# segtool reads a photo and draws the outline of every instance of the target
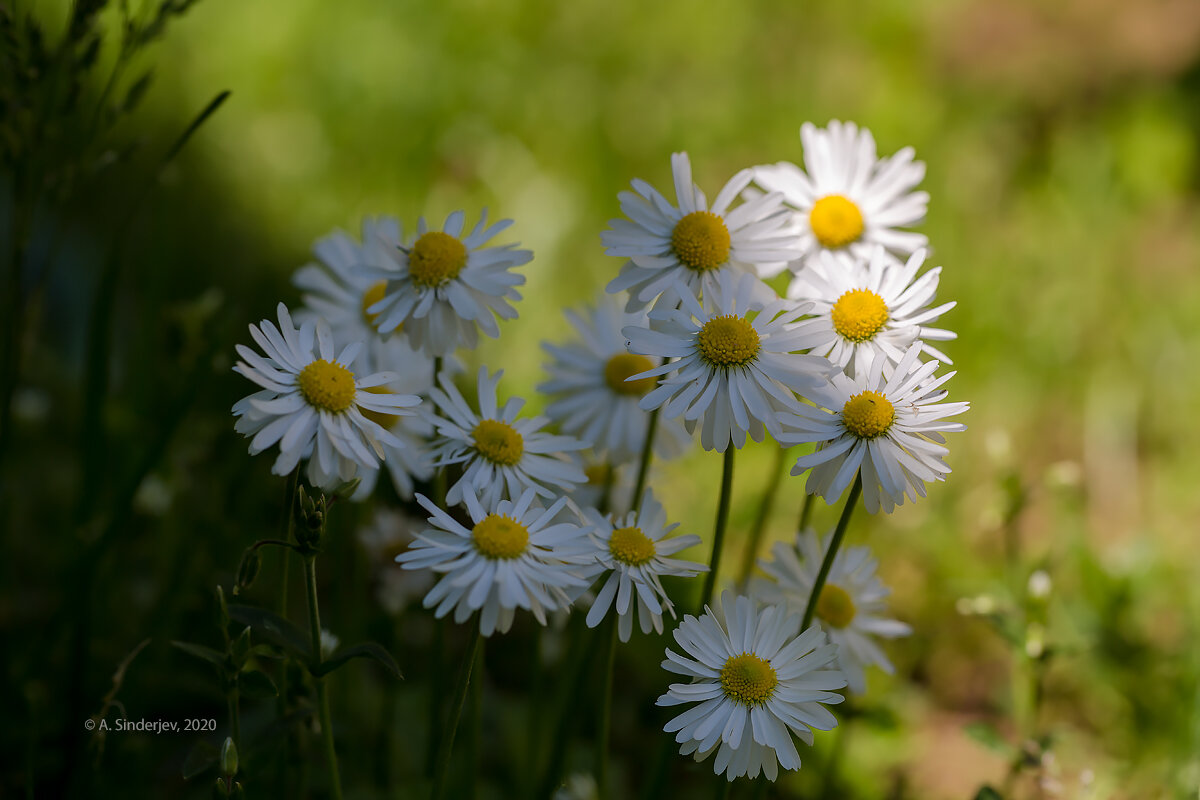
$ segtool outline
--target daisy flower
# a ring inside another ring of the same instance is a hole
[[[674,608],[661,583],[661,576],[693,577],[709,569],[704,565],[669,557],[701,542],[700,536],[688,535],[666,538],[679,524],[666,525],[666,513],[649,490],[645,490],[639,511],[631,511],[617,521],[591,508],[583,510],[584,520],[590,527],[590,536],[598,551],[596,555],[600,567],[609,572],[592,605],[586,619],[588,627],[596,627],[613,605],[618,616],[618,633],[622,643],[630,640],[635,613],[643,633],[663,632],[662,614],[664,610],[674,616]]]
[[[838,645],[838,664],[846,676],[849,690],[860,695],[866,690],[864,667],[875,665],[892,675],[894,668],[873,637],[894,638],[910,635],[912,629],[907,624],[887,618],[886,598],[890,593],[875,573],[878,565],[867,546],[843,548],[837,553],[816,604],[816,617],[834,644]],[[763,602],[787,604],[790,610],[803,614],[827,550],[816,531],[809,529],[797,534],[794,547],[784,542],[777,542],[773,549],[774,561],[759,560],[759,565],[774,581],[755,579],[753,588],[755,596]]]
[[[894,368],[877,359],[869,370],[851,378],[842,373],[834,376],[828,393],[817,401],[821,407],[798,405],[792,412],[779,415],[784,428],[780,443],[817,442],[816,452],[799,458],[790,473],[796,476],[811,467],[806,492],[822,496],[828,504],[834,502],[858,475],[862,475],[864,504],[869,513],[891,512],[895,506],[925,495],[925,481],[942,480],[951,470],[942,459],[948,453],[942,433],[965,430],[965,425],[944,420],[970,409],[967,402],[941,403],[947,393],[940,388],[955,372],[933,378],[939,362],[918,363],[921,343],[913,344]]]
[[[556,497],[549,485],[566,492],[587,479],[578,465],[564,454],[586,448],[587,444],[568,436],[557,436],[542,432],[548,418],[517,419],[525,400],[512,397],[502,406],[498,406],[496,389],[503,370],[489,377],[486,367],[481,367],[478,376],[478,413],[472,408],[445,374],[438,378],[442,388],[432,390],[431,395],[440,415],[429,414],[438,436],[434,449],[434,468],[461,463],[464,474],[447,492],[447,502],[452,505],[460,503],[467,490],[479,494],[484,505],[491,505],[501,497],[516,498],[527,488],[546,498]]]
[[[706,449],[724,452],[731,443],[740,450],[748,434],[756,441],[762,441],[765,429],[778,434],[777,414],[795,404],[794,392],[808,392],[825,384],[834,368],[825,358],[795,353],[812,345],[806,334],[791,329],[807,307],[779,298],[764,304],[760,299],[763,284],[752,275],[722,275],[705,296],[703,306],[690,294],[683,296],[681,309],[653,312],[654,329],[633,326],[624,328],[631,352],[670,359],[662,365],[632,376],[631,381],[664,376],[657,387],[642,398],[639,406],[645,410],[659,408],[666,418],[682,417],[689,433],[702,420],[701,444]]]
[[[630,313],[621,311],[614,299],[605,298],[582,314],[570,311],[564,312],[578,336],[575,340],[563,345],[543,343],[542,347],[553,359],[545,367],[551,378],[537,387],[539,392],[557,396],[546,408],[546,414],[565,432],[590,443],[597,456],[619,463],[635,460],[641,452],[650,415],[639,407],[639,401],[658,384],[655,378],[627,380],[632,376],[658,366],[662,360],[627,352],[622,329],[628,326],[646,327],[648,323],[645,311]],[[675,420],[660,420],[655,441],[656,450],[661,457],[679,456],[691,439]]]
[[[431,356],[448,355],[461,346],[473,349],[478,343],[477,327],[494,339],[500,334],[495,317],[514,319],[518,314],[509,301],[521,299],[514,287],[523,284],[525,277],[508,271],[531,261],[532,251],[516,249],[516,244],[485,247],[486,243],[513,223],[505,219],[488,227],[486,209],[475,227],[464,236],[464,213],[458,210],[449,215],[441,231],[429,230],[423,217],[419,220],[416,239],[403,245],[399,226],[389,219],[363,244],[368,263],[358,271],[364,281],[387,281],[381,296],[364,310],[375,317],[372,324],[384,335],[403,327],[413,346]]]
[[[751,198],[731,210],[730,206],[752,179],[752,170],[741,170],[722,188],[710,208],[702,191],[692,181],[691,165],[686,152],[671,155],[677,207],[644,180],[636,179],[631,183],[636,193],[622,191],[618,196],[627,220],[610,220],[611,229],[600,234],[607,254],[629,259],[606,289],[611,293],[630,290],[629,310],[644,307],[664,292],[670,297],[705,294],[713,286],[717,275],[732,271],[774,274],[783,269],[783,264],[802,255],[795,237],[784,229],[790,216],[778,192]]]
[[[682,746],[680,752],[701,761],[716,751],[715,774],[725,773],[729,782],[742,775],[755,779],[761,770],[770,781],[775,781],[779,766],[795,771],[802,763],[792,738],[793,733],[810,746],[813,742],[812,730],[830,730],[838,725],[835,717],[820,704],[838,704],[844,698],[833,691],[846,685],[845,676],[835,667],[837,647],[827,642],[826,636],[816,624],[800,633],[801,615],[787,613],[782,605],[757,609],[750,599],[726,591],[716,612],[709,609],[698,619],[688,614],[673,634],[684,654],[667,649],[662,668],[690,679],[688,683],[671,684],[655,704],[665,706],[698,703],[663,726]]]
[[[250,453],[254,455],[278,443],[281,450],[271,471],[282,476],[292,471],[302,458],[310,457],[308,473],[311,484],[327,489],[351,479],[359,467],[377,467],[387,445],[399,448],[403,443],[376,422],[366,417],[364,411],[401,416],[421,401],[414,395],[370,391],[397,378],[394,373],[380,372],[359,378],[350,368],[361,346],[358,342],[347,345],[336,357],[331,332],[323,320],[305,323],[297,330],[284,303],[278,304],[278,329],[268,320],[249,326],[250,334],[265,356],[239,343],[235,348],[241,359],[233,369],[260,386],[263,390],[241,400],[232,409],[238,420],[235,429],[251,438]]]
[[[494,631],[508,632],[517,608],[528,609],[543,626],[547,623],[546,612],[567,606],[570,601],[563,589],[585,585],[587,581],[577,576],[579,544],[586,541],[587,530],[575,523],[555,521],[568,500],[562,497],[545,510],[535,503],[536,492],[526,489],[515,501],[505,500],[483,505],[470,489],[462,495],[472,527],[464,526],[421,494],[416,500],[432,515],[428,520],[433,527],[418,534],[411,548],[395,557],[405,570],[428,569],[443,575],[422,601],[440,619],[453,609],[455,622],[461,624],[478,610],[481,635],[490,636]]]
[[[929,199],[927,192],[913,191],[926,174],[923,162],[914,161],[914,151],[910,146],[887,158],[877,158],[875,140],[868,129],[860,129],[852,122],[832,121],[826,130],[805,122],[800,132],[804,153],[805,171],[787,161],[754,169],[754,181],[766,191],[782,193],[788,205],[795,209],[794,221],[800,232],[803,258],[821,251],[847,250],[864,261],[878,244],[897,254],[908,254],[926,245],[926,236],[902,229],[922,222]]]
[[[867,371],[874,359],[883,358],[895,366],[914,342],[920,341],[923,351],[946,363],[952,363],[947,356],[927,342],[953,340],[957,335],[951,331],[925,326],[956,305],[954,301],[929,308],[936,295],[941,267],[933,268],[917,279],[916,275],[927,253],[920,249],[903,264],[893,261],[882,248],[876,248],[869,262],[864,265],[843,254],[821,253],[817,260],[825,262],[825,270],[807,270],[804,279],[806,287],[811,287],[812,317],[800,323],[796,328],[815,334],[816,341],[810,353],[824,356],[851,375]]]

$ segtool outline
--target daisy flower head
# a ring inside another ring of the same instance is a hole
[[[568,500],[560,498],[547,508],[539,506],[535,492],[527,489],[516,499],[483,504],[473,491],[467,490],[462,497],[472,525],[466,527],[419,493],[416,500],[430,513],[429,523],[433,526],[420,533],[409,549],[395,557],[405,570],[428,569],[443,575],[422,601],[439,619],[454,609],[454,621],[461,624],[478,610],[481,635],[508,631],[518,608],[530,611],[541,625],[547,624],[547,612],[570,605],[565,589],[583,587],[587,581],[577,575],[579,544],[586,541],[587,530],[576,522],[557,519]]]
[[[816,452],[800,457],[790,473],[796,476],[811,468],[805,491],[822,496],[827,503],[833,503],[858,475],[862,478],[864,506],[869,513],[890,512],[907,497],[914,502],[925,495],[925,481],[942,480],[951,470],[942,459],[948,452],[943,433],[965,431],[965,425],[945,420],[970,409],[967,402],[942,403],[948,393],[940,387],[956,373],[952,372],[933,378],[940,362],[919,363],[922,343],[914,343],[895,367],[880,359],[853,378],[838,373],[817,406],[799,405],[779,416],[784,428],[780,443],[817,442]]]
[[[457,210],[449,215],[441,230],[429,230],[423,217],[419,220],[416,237],[407,243],[401,242],[399,225],[380,226],[363,245],[368,264],[359,270],[362,279],[376,286],[378,281],[386,281],[382,294],[363,311],[374,316],[373,324],[381,334],[389,334],[402,327],[414,346],[430,356],[448,355],[461,346],[472,349],[478,344],[478,328],[494,339],[500,334],[496,318],[515,319],[518,313],[509,302],[521,299],[515,287],[524,283],[524,276],[508,271],[531,261],[532,251],[519,249],[515,243],[497,246],[484,245],[513,222],[506,219],[488,226],[486,209],[477,224],[464,236],[465,213]]]
[[[671,684],[655,704],[665,706],[697,703],[664,726],[665,732],[674,733],[682,755],[693,754],[698,762],[715,752],[714,773],[725,773],[729,782],[742,775],[754,778],[761,772],[772,782],[777,779],[778,767],[797,771],[802,764],[791,735],[812,746],[814,730],[832,730],[838,720],[822,704],[837,704],[844,698],[834,691],[847,685],[845,677],[836,667],[837,649],[816,624],[800,632],[802,617],[774,604],[760,609],[748,598],[726,591],[716,612],[708,608],[699,619],[688,614],[673,634],[684,654],[667,649],[662,668],[690,679],[688,683]]]
[[[581,313],[565,312],[578,337],[562,346],[543,342],[543,348],[553,359],[545,367],[551,378],[537,387],[538,391],[556,397],[546,408],[546,414],[565,432],[589,443],[597,456],[618,464],[636,459],[643,445],[650,415],[639,406],[639,401],[658,384],[655,378],[628,379],[660,365],[662,360],[628,352],[622,330],[628,326],[648,326],[645,311],[623,312],[613,298],[603,298],[600,302]],[[676,420],[660,420],[655,442],[657,455],[667,458],[680,455],[691,439]]]
[[[816,618],[839,649],[838,664],[846,676],[849,690],[860,695],[866,690],[865,667],[876,665],[891,675],[895,670],[873,637],[896,638],[909,635],[912,629],[906,624],[887,617],[886,599],[890,592],[876,575],[878,563],[867,546],[843,548],[837,553],[816,604]],[[764,602],[785,604],[793,611],[804,612],[828,547],[814,530],[808,529],[797,534],[794,546],[784,542],[777,542],[772,549],[774,561],[759,560],[759,566],[773,580],[755,579],[752,588],[755,597]]]
[[[786,262],[801,256],[796,237],[785,229],[791,216],[782,203],[782,194],[773,192],[747,199],[735,208],[730,208],[752,179],[752,170],[742,170],[730,179],[709,207],[704,193],[693,182],[690,162],[686,153],[672,154],[672,168],[677,204],[672,204],[658,191],[640,178],[631,182],[635,192],[622,191],[618,197],[627,219],[610,220],[611,229],[600,234],[607,254],[629,259],[606,289],[611,293],[630,290],[629,309],[643,308],[661,294],[673,299],[686,294],[700,296],[712,288],[718,275],[732,271],[777,274]]]
[[[504,498],[515,499],[528,489],[547,499],[557,496],[548,486],[564,492],[586,481],[586,476],[576,462],[566,454],[587,448],[587,444],[569,436],[553,435],[541,431],[549,420],[545,417],[517,418],[525,400],[511,397],[502,406],[498,405],[496,388],[504,371],[489,376],[486,367],[481,367],[478,376],[478,411],[472,408],[445,374],[438,377],[442,388],[432,390],[431,396],[439,412],[429,415],[438,435],[434,445],[433,466],[462,465],[463,475],[447,492],[447,503],[459,504],[468,491],[478,494],[485,506]]]
[[[800,323],[799,329],[813,333],[817,339],[810,352],[828,358],[837,366],[852,375],[869,370],[873,361],[880,358],[897,365],[910,345],[919,341],[923,351],[946,363],[952,363],[946,355],[927,342],[953,340],[957,335],[951,331],[925,326],[956,305],[954,301],[930,308],[936,296],[941,267],[936,267],[916,277],[926,255],[925,250],[918,250],[903,264],[896,262],[881,248],[875,248],[869,263],[858,262],[843,254],[821,253],[816,258],[826,263],[823,270],[807,270],[804,281],[811,289],[812,317]]]
[[[846,251],[865,260],[874,246],[881,245],[895,254],[906,255],[927,244],[926,236],[902,229],[922,222],[929,199],[927,192],[914,190],[926,174],[923,162],[914,161],[914,150],[908,146],[890,157],[878,158],[873,134],[853,123],[833,120],[825,130],[805,122],[800,131],[804,154],[805,170],[787,161],[755,168],[754,181],[766,191],[783,193],[787,205],[795,210],[794,221],[800,231],[803,258],[822,251]]]
[[[235,347],[241,359],[233,369],[261,387],[261,391],[240,400],[231,410],[238,419],[234,429],[251,438],[250,453],[254,455],[278,443],[280,451],[271,471],[282,476],[292,471],[302,458],[309,458],[308,474],[311,484],[328,489],[350,480],[360,467],[375,468],[384,457],[384,446],[403,447],[403,442],[365,414],[405,415],[421,401],[416,395],[371,391],[398,378],[394,373],[380,372],[360,377],[351,368],[361,345],[353,342],[336,353],[332,334],[323,320],[306,322],[297,330],[284,303],[278,304],[278,328],[267,319],[248,328],[262,354],[240,344]]]
[[[756,441],[763,441],[764,428],[776,436],[780,429],[776,421],[778,413],[796,404],[795,393],[813,392],[826,384],[834,369],[825,358],[796,353],[811,346],[809,336],[792,325],[808,307],[778,298],[765,303],[761,298],[765,285],[752,275],[722,274],[702,303],[690,295],[684,295],[680,309],[653,312],[654,329],[629,326],[622,331],[629,341],[629,352],[669,359],[664,364],[633,376],[631,380],[661,378],[658,386],[639,401],[643,410],[659,408],[665,418],[682,418],[689,433],[701,422],[701,442],[704,449],[723,452],[731,445],[742,448],[748,434]]]
[[[616,520],[591,508],[583,509],[584,521],[590,528],[590,536],[597,550],[598,565],[609,572],[592,605],[586,619],[588,627],[597,627],[612,606],[618,616],[618,633],[622,642],[629,642],[635,614],[643,633],[663,632],[662,614],[665,610],[674,617],[674,607],[661,583],[661,576],[693,577],[709,570],[705,565],[673,558],[674,554],[700,543],[700,536],[688,535],[666,538],[679,524],[667,525],[665,512],[650,490],[645,490],[639,510],[631,511]]]

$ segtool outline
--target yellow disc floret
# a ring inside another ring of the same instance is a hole
[[[817,200],[810,212],[809,221],[812,232],[823,247],[834,249],[843,247],[859,239],[864,229],[863,217],[859,208],[853,201],[842,195],[828,195]]]
[[[484,419],[473,428],[472,434],[475,450],[487,460],[499,465],[510,466],[517,464],[523,456],[523,437],[508,423],[498,420]]]
[[[604,369],[604,377],[606,385],[617,394],[633,396],[643,396],[657,385],[657,378],[653,377],[642,378],[632,381],[626,381],[629,377],[654,368],[654,362],[646,356],[629,353],[618,353],[607,360]]]
[[[363,318],[369,326],[374,326],[380,313],[368,313],[369,308],[383,299],[385,295],[387,284],[387,280],[380,280],[367,288],[362,297],[361,303],[361,307]]]
[[[364,417],[376,423],[388,431],[395,425],[399,418],[399,415],[391,414],[360,407],[360,411]],[[377,386],[363,389],[363,391],[374,394],[389,394],[393,391],[387,386]]]
[[[823,587],[818,599],[815,612],[818,617],[834,628],[842,629],[850,625],[856,614],[856,607],[849,593],[841,587],[836,585],[827,583]]]
[[[336,413],[344,411],[353,404],[357,390],[354,373],[340,364],[321,359],[312,362],[302,369],[297,377],[297,383],[304,398],[312,407]]]
[[[845,339],[858,343],[870,340],[883,328],[889,318],[889,309],[883,299],[873,291],[862,289],[856,289],[844,293],[831,308],[831,319],[834,330]]]
[[[409,272],[414,283],[423,288],[435,288],[457,277],[467,263],[468,252],[464,244],[457,238],[446,233],[438,231],[430,231],[419,237],[409,253]]]
[[[842,421],[846,430],[860,439],[873,439],[885,433],[895,421],[895,411],[893,405],[883,394],[868,390],[853,396],[844,404],[842,412]]]
[[[770,699],[778,682],[778,675],[769,662],[749,652],[728,658],[719,674],[720,684],[726,696],[746,706],[760,706]]]
[[[501,560],[517,558],[525,552],[529,542],[529,532],[525,526],[508,516],[496,514],[490,514],[474,526],[471,534],[475,549],[482,555],[490,559]]]
[[[656,549],[654,543],[642,531],[639,527],[625,527],[615,529],[610,537],[609,544],[610,553],[615,560],[631,566],[641,566],[652,560],[656,555]]]
[[[711,318],[703,325],[697,336],[697,348],[702,358],[711,365],[724,368],[745,366],[756,358],[761,346],[760,337],[750,322],[744,318],[732,315]]]
[[[702,272],[718,268],[728,260],[731,247],[731,237],[723,219],[718,215],[708,211],[696,211],[683,216],[675,226],[671,238],[671,249],[681,263],[694,271]]]

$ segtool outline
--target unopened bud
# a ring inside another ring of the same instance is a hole
[[[236,585],[234,589],[235,594],[251,586],[260,572],[262,560],[257,548],[251,547],[246,550],[239,565]]]
[[[220,757],[220,770],[222,775],[226,778],[231,778],[237,774],[238,770],[238,755],[236,747],[231,737],[226,737],[221,750]]]

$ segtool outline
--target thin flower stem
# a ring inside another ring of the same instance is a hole
[[[738,584],[744,587],[750,578],[775,501],[784,475],[783,468],[787,459],[788,450],[781,445],[776,451],[768,485],[764,493],[760,507],[744,549],[743,558],[738,580]]]
[[[285,485],[284,497],[277,537],[284,542],[292,543],[295,514],[294,510],[299,479],[300,466],[298,463],[289,476]],[[288,618],[288,578],[291,553],[290,548],[280,548],[280,568],[278,612],[282,618]],[[276,780],[276,785],[282,794],[287,795],[289,770],[293,739],[290,729],[283,735],[282,749]],[[277,720],[286,720],[288,713],[289,680],[287,659],[280,662]]]
[[[813,499],[814,495],[810,494],[806,494],[802,504],[798,524],[798,531],[804,531],[809,525],[814,504]]]
[[[338,764],[335,746],[328,694],[325,676],[314,676],[314,682],[317,690],[321,730],[328,768],[330,773],[330,791],[335,800],[341,800],[342,796]],[[322,662],[321,629],[317,592],[315,561],[315,555],[309,555],[304,558],[312,653],[312,664],[314,668]]]
[[[771,783],[765,776],[761,776],[754,779],[753,783],[754,787],[752,796],[752,800],[765,800]]]
[[[434,472],[432,485],[433,501],[440,508],[444,508],[448,491],[448,478],[446,466],[442,466]],[[443,369],[443,358],[436,355],[433,359],[433,379],[432,388],[438,388],[438,379]],[[429,399],[433,413],[437,415],[438,407],[436,402],[431,395]],[[431,434],[431,441],[436,440],[437,432],[435,428]]]
[[[650,464],[653,454],[653,445],[657,430],[660,411],[656,409],[650,412],[645,439],[640,457],[639,467],[634,492],[632,496],[631,503],[634,508],[640,507],[641,498],[645,488]]]
[[[439,746],[432,791],[430,800],[440,800],[444,796],[449,765],[455,737],[465,702],[471,675],[480,641],[479,619],[473,615],[468,624],[470,628],[469,640],[452,701],[449,722]]]
[[[806,607],[801,628],[802,631],[807,630],[811,623],[815,613],[818,599],[825,585],[830,569],[844,537],[851,516],[856,506],[862,490],[862,479],[860,475],[855,481],[850,491],[836,527],[834,534],[824,558],[810,594]]]
[[[608,776],[609,748],[611,721],[612,689],[618,626],[614,608],[614,613],[609,621],[609,631],[600,699],[600,713],[596,740],[595,744],[597,792],[598,800],[607,800],[609,796]]]
[[[725,450],[719,502],[714,529],[714,538],[709,570],[706,576],[698,614],[710,603],[716,583],[716,578],[720,563],[725,533],[727,527],[731,501],[732,486],[736,448],[731,445]]]
[[[467,768],[471,775],[477,775],[480,767],[479,758],[479,747],[482,725],[482,712],[484,700],[483,691],[483,681],[486,640],[481,638],[477,648],[474,671],[476,678],[470,685],[471,705],[471,713],[466,745],[467,757]],[[478,781],[472,779],[465,800],[475,800]]]
[[[230,689],[227,696],[231,730],[231,736],[235,748],[240,752],[241,734],[239,692],[235,685],[232,689]]]

